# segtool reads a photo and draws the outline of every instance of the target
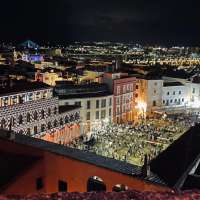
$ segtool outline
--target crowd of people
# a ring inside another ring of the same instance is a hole
[[[148,162],[154,158],[158,155],[191,126],[191,121],[186,118],[177,118],[175,121],[174,117],[170,118],[166,121],[162,119],[163,118],[158,119],[154,117],[153,119],[147,118],[134,121],[117,125],[110,125],[100,130],[98,129],[94,129],[91,135],[87,135],[83,136],[77,140],[67,145],[69,146],[83,150],[88,151],[104,156],[138,165],[143,165],[145,157],[147,154]]]

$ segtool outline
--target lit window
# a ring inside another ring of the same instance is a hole
[[[123,88],[123,93],[126,93],[126,85],[124,85]]]
[[[117,86],[117,95],[120,95],[120,86]]]

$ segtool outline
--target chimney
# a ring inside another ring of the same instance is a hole
[[[150,175],[150,167],[151,166],[147,165],[147,154],[145,154],[145,157],[144,164],[141,169],[141,175],[145,177],[148,177],[146,176]]]

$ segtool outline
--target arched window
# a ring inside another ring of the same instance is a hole
[[[37,120],[37,112],[35,110],[34,115],[34,120]]]
[[[42,110],[41,113],[41,119],[44,119],[44,110]]]
[[[28,112],[26,118],[27,116],[27,122],[30,122],[30,114]]]
[[[112,190],[112,191],[117,192],[126,191],[130,189],[125,185],[121,184],[118,184],[114,186]]]
[[[19,124],[22,124],[22,115],[19,115]]]
[[[87,182],[87,192],[94,191],[106,191],[106,186],[102,179],[96,176],[92,176],[94,177],[90,177]]]

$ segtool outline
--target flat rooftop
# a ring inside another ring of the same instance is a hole
[[[62,99],[75,99],[79,98],[77,99],[88,98],[103,97],[107,96],[112,95],[112,93],[108,91],[103,91],[103,92],[87,93],[76,94],[64,95],[59,95],[59,99],[61,100]]]
[[[79,108],[81,108],[81,106],[75,105],[66,105],[62,106],[59,106],[59,114],[61,114],[65,112],[73,110]]]
[[[163,87],[177,86],[186,86],[180,82],[164,82]]]
[[[9,87],[8,86],[6,87],[0,87],[0,95],[6,94],[17,93],[23,92],[25,91],[29,91],[41,89],[48,88],[52,88],[51,86],[42,82],[26,82],[18,84],[17,84],[13,86]]]

